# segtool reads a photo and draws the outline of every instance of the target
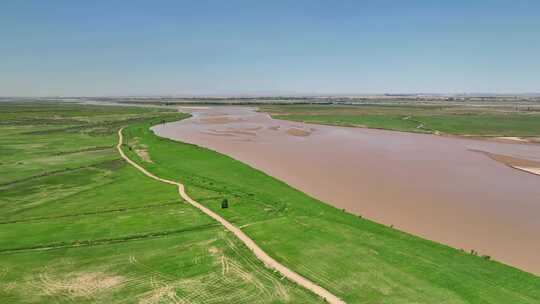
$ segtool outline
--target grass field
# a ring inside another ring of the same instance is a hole
[[[240,227],[266,251],[285,265],[320,284],[349,303],[540,303],[540,278],[494,261],[412,236],[401,232],[346,213],[315,200],[281,182],[228,157],[206,149],[157,137],[149,129],[150,123],[129,126],[123,133],[127,135],[128,143],[124,149],[129,156],[158,176],[184,182],[191,196]],[[152,162],[145,161],[134,152],[142,147],[146,147]],[[220,201],[227,197],[231,206],[227,209],[220,209]]]
[[[159,176],[184,182],[190,195],[241,228],[274,258],[352,303],[540,303],[540,278],[496,262],[415,237],[346,213],[315,200],[281,182],[228,157],[199,147],[156,137],[148,128],[160,122],[185,118],[186,115],[151,109],[50,104],[1,103],[0,109],[0,301],[4,303],[316,303],[320,300],[268,270],[234,237],[194,208],[180,201],[175,188],[150,179],[123,162],[114,148],[118,128],[125,126],[126,154]],[[220,202],[225,197],[231,202],[229,209],[220,209]]]
[[[304,122],[344,126],[354,126],[413,132],[460,135],[487,136],[501,136],[536,137],[540,136],[540,107],[499,105],[500,106],[474,106],[445,104],[441,105],[392,104],[367,104],[363,105],[275,105],[261,106],[260,111],[270,113],[273,118]]]
[[[201,212],[180,201],[175,187],[149,179],[123,161],[114,147],[118,140],[116,132],[120,127],[149,121],[178,120],[187,115],[153,109],[42,103],[0,103],[0,303],[318,303],[318,298],[268,270],[234,237]]]

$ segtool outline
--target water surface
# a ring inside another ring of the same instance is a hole
[[[540,162],[540,145],[499,142],[380,130],[314,125],[272,119],[269,115],[255,112],[251,107],[220,107],[182,108],[182,111],[193,113],[193,118],[158,126],[153,128],[158,135],[206,147],[228,155],[259,169],[323,201],[348,211],[423,237],[466,250],[472,249],[506,263],[540,275],[540,176],[513,169],[472,149]]]

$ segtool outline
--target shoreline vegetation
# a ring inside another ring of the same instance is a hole
[[[477,105],[433,104],[420,105],[416,104],[366,104],[362,105],[286,105],[282,106],[268,105],[259,106],[259,111],[267,113],[276,119],[337,126],[357,127],[439,135],[475,138],[491,138],[503,141],[540,143],[540,104],[535,106],[503,105]]]
[[[487,253],[467,252],[422,239],[347,213],[316,200],[265,174],[227,156],[196,146],[157,137],[150,129],[152,125],[188,118],[185,114],[166,112],[162,109],[61,104],[1,103],[2,122],[0,167],[2,166],[0,205],[1,214],[0,249],[14,249],[63,242],[71,246],[46,250],[0,253],[0,297],[12,303],[73,301],[86,302],[119,302],[129,298],[150,304],[152,300],[203,303],[316,303],[320,300],[307,291],[266,269],[241,243],[199,211],[180,201],[175,188],[149,179],[125,163],[114,149],[104,148],[116,144],[118,128],[125,127],[125,152],[130,158],[150,172],[163,178],[182,181],[191,197],[238,227],[276,260],[335,294],[349,303],[390,303],[443,301],[447,303],[538,303],[540,299],[540,277],[489,259]],[[124,241],[92,245],[92,240],[123,240]],[[228,208],[221,209],[223,198],[228,199]]]

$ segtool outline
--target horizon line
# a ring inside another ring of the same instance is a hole
[[[480,92],[461,92],[457,93],[439,92],[418,92],[412,93],[400,92],[392,93],[388,92],[382,93],[295,93],[291,92],[261,93],[225,93],[221,94],[217,93],[199,94],[142,94],[134,95],[126,94],[92,95],[6,95],[4,96],[0,95],[0,99],[11,98],[57,98],[61,99],[80,98],[217,98],[215,99],[224,98],[298,98],[307,97],[305,98],[327,97],[355,98],[360,97],[454,97],[458,96],[477,97],[508,97],[512,96],[521,97],[536,97],[540,96],[540,91],[538,92],[508,92],[502,93]]]

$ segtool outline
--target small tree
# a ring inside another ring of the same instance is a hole
[[[221,208],[224,209],[228,208],[229,204],[228,205],[228,201],[226,198],[222,200],[221,204]]]

